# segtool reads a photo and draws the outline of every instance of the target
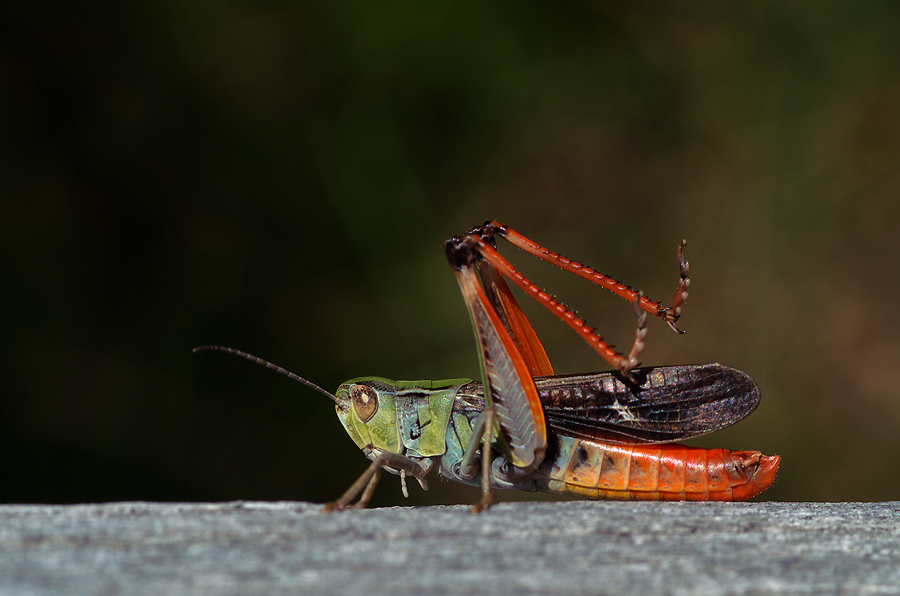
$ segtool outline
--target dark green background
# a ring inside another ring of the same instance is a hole
[[[192,346],[218,342],[251,351],[331,389],[348,377],[441,378],[477,374],[476,353],[462,299],[443,255],[443,240],[493,217],[546,245],[669,301],[676,285],[675,245],[687,237],[693,284],[680,338],[652,320],[645,365],[719,361],[748,371],[762,387],[763,404],[750,419],[697,443],[782,454],[779,482],[764,498],[788,500],[900,500],[900,335],[897,308],[900,207],[900,15],[897,2],[731,3],[674,8],[630,2],[472,2],[436,3],[136,1],[124,3],[18,2],[0,11],[0,502],[335,498],[367,464],[341,428],[327,399],[270,372],[224,354],[191,354]],[[622,347],[633,337],[634,316],[626,303],[501,245],[500,249]],[[559,372],[605,370],[605,363],[553,318],[532,308],[533,320]],[[456,502],[472,495],[434,478],[429,494],[412,487],[410,502]],[[375,495],[379,505],[403,501],[393,477]]]

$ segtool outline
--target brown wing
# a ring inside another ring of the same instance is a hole
[[[534,379],[544,407],[548,426],[552,429],[583,438],[598,438],[602,433],[608,441],[618,438],[624,442],[659,443],[681,440],[713,432],[734,424],[751,413],[760,401],[759,390],[753,379],[741,371],[718,364],[705,364],[643,368],[632,371],[640,385],[626,384],[618,373],[541,377]]]

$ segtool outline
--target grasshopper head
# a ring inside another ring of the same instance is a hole
[[[344,382],[336,392],[336,411],[340,421],[352,439],[360,449],[367,452],[374,448],[384,452],[400,453],[402,449],[397,414],[395,398],[397,390],[397,381],[380,377],[361,377]]]

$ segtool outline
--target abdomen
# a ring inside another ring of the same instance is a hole
[[[549,438],[551,445],[546,461],[533,473],[537,490],[560,494],[571,494],[594,499],[627,500],[669,500],[738,501],[751,498],[772,487],[780,460],[780,456],[766,456],[757,451],[733,451],[725,449],[705,449],[676,444],[643,445],[610,443],[580,439],[555,433]]]

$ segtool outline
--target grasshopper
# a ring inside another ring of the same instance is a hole
[[[383,470],[400,475],[402,492],[407,496],[406,477],[414,477],[427,491],[426,475],[436,466],[443,477],[481,487],[482,495],[471,511],[480,512],[491,505],[493,488],[577,495],[591,499],[738,501],[756,496],[773,485],[780,458],[755,452],[697,448],[673,443],[725,428],[750,414],[760,402],[759,389],[748,374],[716,363],[639,368],[638,359],[645,345],[647,312],[664,321],[675,331],[690,282],[683,240],[676,249],[680,275],[672,307],[666,307],[600,272],[551,251],[497,222],[490,221],[446,242],[445,249],[469,312],[478,347],[482,380],[452,379],[437,381],[397,381],[380,377],[362,377],[343,382],[334,394],[278,366],[244,352],[221,346],[205,346],[194,349],[224,351],[260,363],[307,385],[334,400],[339,421],[372,464],[340,498],[324,507],[328,511],[367,505]],[[507,262],[497,251],[495,237],[500,237],[531,254],[590,281],[631,302],[637,316],[637,331],[628,355],[618,353],[570,309],[539,288]],[[556,375],[540,341],[505,281],[513,282],[578,333],[615,370],[596,374]]]

